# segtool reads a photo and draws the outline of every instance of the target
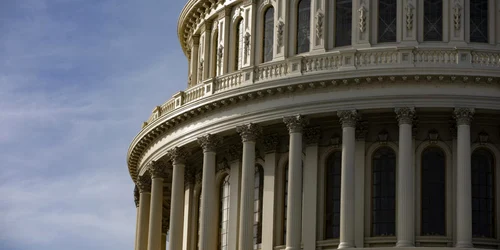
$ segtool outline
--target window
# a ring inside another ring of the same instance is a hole
[[[495,238],[495,202],[494,193],[495,184],[494,169],[494,158],[490,151],[484,149],[480,149],[473,152],[471,159],[472,185],[472,230],[473,237],[484,238]]]
[[[326,207],[325,212],[325,225],[326,223],[325,232],[325,239],[330,239],[339,238],[340,232],[340,201],[341,179],[341,151],[333,152],[327,159],[326,172],[326,182],[325,203]]]
[[[264,33],[263,58],[263,62],[267,62],[272,60],[273,58],[274,35],[274,9],[273,7],[269,7],[265,12],[264,17]]]
[[[470,42],[477,42],[488,43],[488,0],[470,0]]]
[[[296,53],[298,54],[308,52],[310,49],[310,22],[311,0],[300,0],[298,4],[297,15],[297,42]]]
[[[397,0],[379,0],[379,4],[378,33],[378,42],[396,42],[397,26]]]
[[[445,227],[446,222],[445,199],[446,201],[445,189],[446,177],[445,173],[446,166],[445,155],[443,151],[436,147],[429,147],[422,153],[421,178],[421,235],[431,235],[433,236],[440,235],[444,236],[446,234]]]
[[[391,236],[395,235],[395,182],[396,160],[396,156],[393,150],[387,147],[384,147],[377,150],[374,154],[372,160],[372,217],[371,224],[372,222],[371,235],[374,236]]]
[[[262,241],[262,211],[263,189],[263,170],[261,166],[257,165],[255,169],[254,188],[254,222],[253,237],[254,249],[260,249],[260,245]]]
[[[229,179],[229,175],[226,175],[223,180],[220,187],[220,198],[219,221],[219,250],[228,250],[228,234],[229,208],[230,186]]]
[[[443,37],[443,0],[425,0],[424,3],[424,41],[442,41]]]
[[[335,19],[336,23],[335,28],[335,46],[339,47],[340,46],[346,46],[351,45],[352,31],[352,0],[337,0],[335,7]]]
[[[243,19],[239,19],[236,23],[235,36],[235,41],[236,39],[235,46],[235,62],[234,60],[235,66],[235,70],[240,70],[242,67],[243,62],[244,46],[244,34]]]

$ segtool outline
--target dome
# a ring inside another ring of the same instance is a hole
[[[178,38],[190,65],[186,89],[177,93],[155,108],[130,146],[127,156],[128,170],[137,187],[135,198],[138,210],[136,249],[165,249],[165,234],[169,235],[169,249],[196,250],[275,250],[315,250],[341,248],[395,248],[412,247],[429,249],[460,248],[500,248],[500,109],[500,2],[493,0],[189,0],[180,14],[178,25]]]

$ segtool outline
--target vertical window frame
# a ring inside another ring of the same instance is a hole
[[[262,35],[261,60],[263,63],[271,61],[274,59],[274,49],[275,43],[274,45],[275,37],[275,24],[276,24],[274,16],[275,16],[275,11],[274,6],[270,5],[265,8],[263,12],[261,20],[262,20]],[[268,41],[271,41],[269,45],[270,49],[270,58],[265,56],[269,56],[269,54],[266,55],[266,39],[268,35],[271,35],[271,39]],[[268,16],[269,12],[269,11],[272,11],[272,17],[270,20]],[[272,19],[272,25],[270,21]]]

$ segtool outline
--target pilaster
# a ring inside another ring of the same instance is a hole
[[[275,10],[275,40],[274,45],[275,57],[274,55],[275,60],[282,60],[288,57],[289,44],[287,41],[289,36],[290,28],[288,23],[290,10],[289,4],[290,0],[276,0],[277,6]]]
[[[358,47],[367,47],[371,46],[370,40],[371,32],[372,32],[370,14],[371,16],[371,9],[374,1],[368,0],[353,0],[352,27],[352,42],[353,46]]]
[[[202,74],[201,72],[202,79],[199,79],[199,82],[202,82],[210,76],[210,69],[211,67],[210,62],[212,62],[211,58],[213,55],[211,54],[212,40],[212,22],[206,21],[205,21],[201,27],[201,32],[203,41],[201,43],[203,47],[200,51],[200,59],[201,57],[203,61]]]
[[[302,243],[304,249],[316,249],[316,242],[317,236],[316,232],[317,216],[318,178],[318,145],[321,134],[321,130],[318,128],[307,128],[304,132],[304,137],[306,145],[305,152],[305,157],[303,171],[304,175],[303,178],[303,182],[308,184],[303,186],[303,202],[302,225]]]
[[[311,30],[311,45],[310,45],[312,53],[324,53],[326,50],[326,39],[328,36],[327,21],[327,17],[328,11],[325,0],[312,0],[311,13],[311,23],[312,21]]]
[[[191,56],[190,75],[188,80],[189,86],[189,87],[194,86],[198,83],[198,76],[199,58],[198,54],[199,48],[199,40],[200,42],[199,36],[195,35],[191,38],[190,42],[191,52]]]
[[[466,23],[465,15],[469,14],[468,8],[463,7],[465,6],[465,0],[450,0],[450,11],[449,9],[450,17],[449,21],[450,23],[450,41],[454,42],[458,42],[465,43],[465,36],[466,28],[465,21]],[[466,14],[466,9],[468,10]]]
[[[418,4],[416,0],[403,0],[403,28],[403,37],[402,41],[412,44],[417,44],[417,31],[418,27],[417,23],[418,11]]]

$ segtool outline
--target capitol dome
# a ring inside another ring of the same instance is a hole
[[[168,250],[315,250],[345,248],[395,248],[412,247],[430,249],[461,248],[500,249],[500,0],[189,0],[179,16],[178,29],[180,45],[189,62],[186,90],[177,93],[155,108],[130,146],[127,156],[128,170],[136,186],[135,197],[137,209],[136,250],[164,250],[168,231]]]

